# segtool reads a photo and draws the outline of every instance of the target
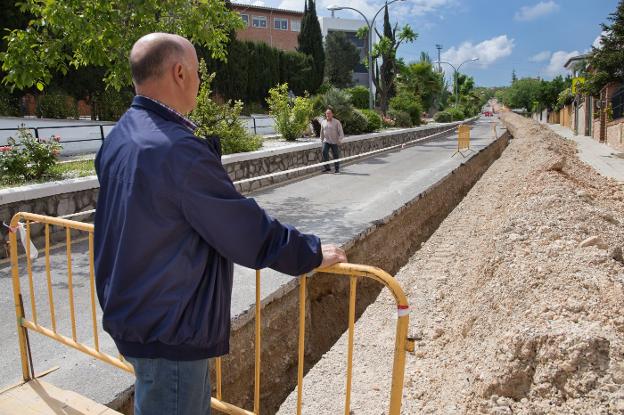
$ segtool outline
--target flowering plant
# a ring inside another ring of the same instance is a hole
[[[17,140],[11,136],[8,140],[7,145],[0,147],[0,176],[5,183],[15,183],[23,181],[34,180],[42,178],[50,173],[50,169],[54,166],[62,148],[60,136],[54,135],[50,139],[39,138],[35,138],[30,131],[22,126],[18,131]]]

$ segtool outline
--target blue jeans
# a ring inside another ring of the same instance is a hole
[[[330,148],[332,152],[332,156],[334,160],[340,158],[340,154],[339,145],[325,142],[323,144],[322,152],[323,160],[324,162],[329,161],[329,154]],[[339,170],[339,162],[334,162],[335,171],[338,172]],[[323,170],[329,171],[330,169],[329,165],[325,165]]]
[[[132,364],[135,370],[136,379],[135,384],[134,415],[211,415],[210,405],[211,397],[209,360],[181,361],[173,361],[160,358],[153,359],[126,357],[126,360]]]

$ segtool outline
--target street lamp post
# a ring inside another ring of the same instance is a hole
[[[368,61],[369,105],[369,109],[373,110],[374,106],[373,81],[372,52],[373,43],[372,40],[374,24],[375,20],[378,15],[386,6],[399,1],[406,1],[404,0],[393,0],[388,2],[376,12],[373,18],[370,22],[367,18],[361,11],[357,9],[352,7],[342,6],[329,6],[328,10],[333,11],[332,12],[340,10],[351,10],[356,12],[361,15],[364,19],[367,25],[368,29]]]
[[[458,84],[458,78],[459,70],[463,64],[471,62],[474,62],[479,60],[479,58],[472,58],[474,59],[467,60],[463,62],[456,68],[454,65],[449,62],[443,61],[439,61],[439,59],[436,63],[440,64],[442,63],[450,65],[454,70],[454,93],[456,97],[456,105],[457,107],[459,103]]]

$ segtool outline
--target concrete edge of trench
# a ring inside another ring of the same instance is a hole
[[[496,140],[477,152],[429,188],[387,216],[377,221],[343,245],[351,262],[376,266],[394,275],[435,231],[442,222],[461,201],[482,175],[507,147],[511,135],[506,131]],[[296,386],[298,313],[298,280],[294,279],[262,301],[262,329],[261,414],[275,414],[282,403]],[[347,329],[349,283],[347,278],[323,274],[317,274],[308,279],[306,308],[305,373],[324,355]],[[244,408],[253,408],[254,372],[254,309],[252,308],[233,318],[229,354],[223,357],[223,400]],[[374,302],[383,287],[372,280],[363,280],[358,285],[356,318],[360,317],[368,305]],[[133,387],[119,392],[115,399],[105,405],[123,413],[132,413]]]

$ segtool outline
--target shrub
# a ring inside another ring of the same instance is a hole
[[[67,119],[68,118],[78,118],[78,111],[76,103],[74,99],[60,90],[56,90],[52,89],[44,94],[40,95],[37,100],[36,111],[36,115],[40,117],[47,118]]]
[[[202,81],[197,100],[197,107],[192,113],[190,117],[198,126],[196,133],[199,136],[216,136],[220,137],[222,150],[225,154],[258,150],[262,145],[261,138],[250,135],[242,124],[239,118],[243,105],[241,101],[229,102],[222,104],[218,104],[210,98],[211,92],[211,83],[214,78],[214,74],[209,74],[203,59],[200,64],[200,73]]]
[[[345,91],[332,87],[325,93],[318,96],[314,101],[314,110],[315,114],[323,114],[327,108],[331,108],[335,117],[344,124],[347,121],[352,117],[353,109],[350,95]]]
[[[451,114],[447,111],[439,111],[434,115],[434,119],[436,122],[443,123],[451,122]]]
[[[325,82],[321,84],[318,90],[319,95],[320,94],[324,94],[327,93],[330,89],[335,88],[329,82]]]
[[[400,112],[404,112],[409,114],[410,120],[412,125],[421,125],[421,115],[423,111],[422,106],[420,100],[417,96],[406,91],[400,91],[396,96],[390,99],[390,108]]]
[[[391,108],[388,112],[388,116],[392,119],[397,127],[402,127],[406,128],[408,127],[412,127],[412,122],[411,117],[409,113]]]
[[[457,121],[462,120],[466,118],[464,113],[461,108],[457,107],[452,107],[447,109],[447,111],[450,115],[452,119],[452,121]]]
[[[361,112],[367,119],[368,124],[367,127],[367,132],[372,132],[381,129],[382,125],[382,118],[376,111],[367,109],[362,109]]]
[[[350,95],[351,101],[354,107],[360,109],[369,109],[369,89],[361,85],[352,87],[346,90],[349,95]]]
[[[48,175],[49,177],[51,168],[56,164],[56,160],[62,148],[59,136],[53,136],[49,139],[35,138],[30,131],[23,126],[18,131],[18,139],[9,138],[7,146],[0,147],[0,176],[3,183],[8,184],[12,184],[30,180],[36,180]]]
[[[128,90],[117,91],[111,90],[105,90],[94,96],[94,113],[98,120],[116,121],[124,114],[131,104],[134,94]]]
[[[286,140],[293,141],[302,136],[308,125],[312,114],[312,102],[307,95],[296,97],[293,99],[289,98],[288,91],[288,84],[284,83],[269,90],[269,96],[267,100],[269,107],[270,114],[275,117],[276,129]]]
[[[364,133],[369,132],[368,127],[368,119],[361,111],[356,109],[352,111],[350,118],[346,119],[342,121],[343,129],[345,134],[355,135]]]

